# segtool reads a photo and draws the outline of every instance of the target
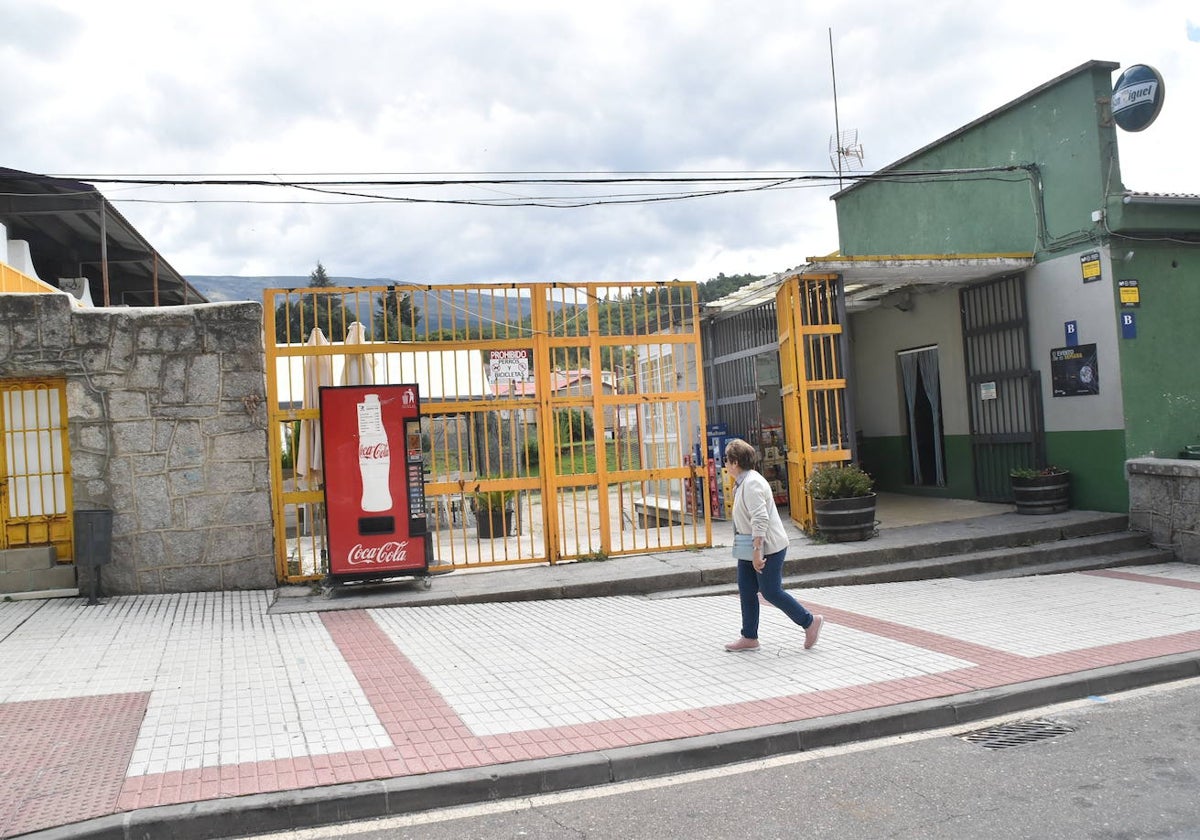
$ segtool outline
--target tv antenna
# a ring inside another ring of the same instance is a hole
[[[835,118],[835,132],[829,139],[829,154],[831,165],[838,173],[839,189],[843,187],[842,176],[843,172],[862,168],[863,160],[863,147],[858,141],[858,133],[855,128],[843,132],[840,128],[837,97],[836,75],[831,27],[828,31],[829,37],[831,72]]]
[[[843,171],[861,170],[863,163],[863,147],[858,141],[858,133],[856,129],[850,129],[831,136],[829,143],[829,153],[831,165],[839,173],[839,178]]]

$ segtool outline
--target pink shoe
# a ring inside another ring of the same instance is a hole
[[[805,638],[804,649],[810,649],[817,644],[823,623],[823,616],[819,615],[815,615],[813,620],[809,627],[805,629]]]
[[[759,649],[759,640],[741,637],[736,641],[725,645],[726,651],[733,652],[751,651]]]

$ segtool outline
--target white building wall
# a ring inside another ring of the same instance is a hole
[[[1115,300],[1113,270],[1109,249],[1100,247],[1102,275],[1098,281],[1083,283],[1079,253],[1074,253],[1036,265],[1027,275],[1027,297],[1030,315],[1030,338],[1034,364],[1041,371],[1046,432],[1124,429],[1124,415],[1119,355],[1119,316]],[[1050,349],[1066,346],[1065,323],[1076,321],[1079,345],[1096,343],[1099,369],[1099,394],[1085,396],[1053,397]]]
[[[944,432],[948,435],[965,435],[969,431],[963,361],[963,351],[957,289],[949,289],[913,295],[911,309],[905,313],[887,305],[851,315],[850,320],[851,351],[858,427],[868,437],[900,436],[906,433],[905,403],[896,353],[900,351],[937,345],[938,350]]]

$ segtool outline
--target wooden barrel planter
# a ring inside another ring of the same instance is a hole
[[[871,538],[875,533],[876,494],[872,493],[866,496],[834,499],[814,499],[813,504],[815,523],[819,534],[830,542],[862,541]]]
[[[1017,513],[1029,515],[1041,515],[1059,513],[1067,511],[1070,505],[1070,473],[1065,472],[1053,474],[1028,477],[1020,477],[1014,476],[1010,478]]]

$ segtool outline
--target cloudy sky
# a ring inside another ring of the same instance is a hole
[[[203,3],[121,0],[0,0],[0,99],[5,113],[2,167],[74,177],[121,175],[240,177],[269,180],[445,180],[626,174],[768,176],[832,172],[828,150],[835,117],[830,61],[832,35],[841,129],[857,131],[866,171],[880,168],[1090,59],[1155,66],[1164,76],[1167,92],[1162,116],[1148,130],[1119,136],[1125,185],[1135,190],[1200,193],[1200,6],[1182,0],[854,1],[834,0],[399,0],[213,0]],[[660,198],[685,189],[677,185],[564,186],[509,184],[353,188],[382,198],[372,200],[282,187],[100,186],[109,198],[183,275],[307,275],[319,259],[332,275],[423,283],[537,281],[706,280],[719,272],[771,274],[837,249],[832,184],[822,184],[665,201],[597,205],[612,198]],[[531,202],[582,207],[513,206]]]

